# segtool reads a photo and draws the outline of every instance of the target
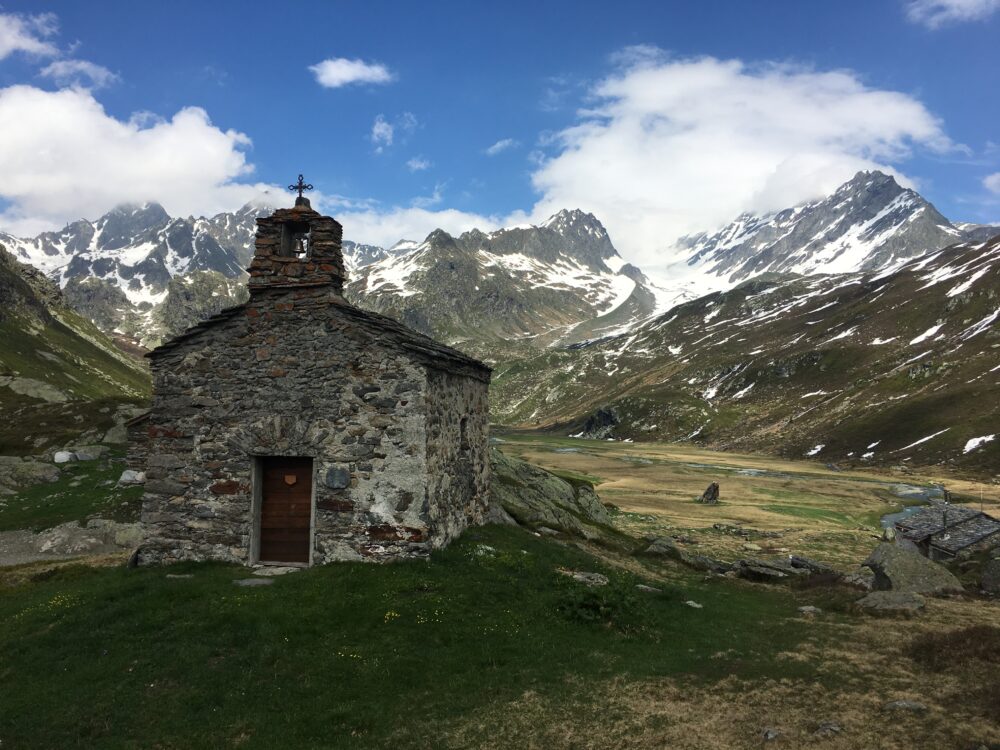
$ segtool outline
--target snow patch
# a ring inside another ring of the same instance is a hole
[[[995,438],[995,434],[988,435],[971,439],[967,441],[964,447],[963,454],[967,454],[975,450],[984,444],[994,440]]]

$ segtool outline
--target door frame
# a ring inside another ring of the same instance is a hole
[[[248,565],[255,566],[312,567],[314,561],[314,556],[316,509],[316,487],[317,461],[315,456],[295,455],[266,455],[261,454],[251,456],[251,479],[252,495],[250,511],[250,532]],[[261,516],[263,497],[263,461],[269,458],[298,458],[309,459],[311,463],[311,476],[310,516],[308,562],[304,563],[289,562],[285,563],[260,560]]]

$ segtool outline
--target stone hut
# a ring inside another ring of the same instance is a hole
[[[147,479],[142,509],[144,540],[137,559],[142,564],[211,559],[245,564],[272,563],[310,565],[343,560],[385,561],[403,557],[422,557],[456,537],[468,525],[482,523],[488,503],[488,388],[491,372],[484,364],[385,317],[351,306],[343,297],[342,225],[317,213],[301,195],[294,206],[257,220],[255,251],[250,268],[250,300],[201,323],[149,353],[154,393],[151,411],[142,421],[145,465]]]

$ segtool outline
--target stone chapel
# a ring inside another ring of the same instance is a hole
[[[491,372],[486,365],[383,316],[355,308],[344,299],[345,272],[341,248],[342,226],[313,210],[300,190],[294,206],[258,220],[249,284],[250,300],[203,322],[149,353],[154,392],[151,410],[136,426],[142,436],[133,453],[144,457],[147,480],[142,505],[143,542],[137,560],[142,564],[208,559],[249,564],[313,565],[343,560],[383,561],[403,557],[422,557],[456,537],[466,526],[481,523],[486,512],[489,475],[487,398]]]

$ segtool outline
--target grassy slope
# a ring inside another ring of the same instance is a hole
[[[57,310],[53,322],[46,324],[19,315],[0,321],[0,375],[15,375],[47,383],[69,396],[69,402],[52,404],[17,394],[7,388],[0,388],[0,454],[33,453],[48,445],[61,445],[86,429],[105,430],[111,427],[114,408],[121,403],[144,401],[150,393],[149,377],[144,365],[116,349],[109,339],[83,318],[67,310]]]
[[[192,573],[191,579],[166,579],[164,569],[63,569],[46,580],[0,591],[0,739],[17,748],[130,747],[190,748],[245,747],[435,747],[443,728],[530,690],[558,700],[589,695],[587,686],[612,676],[690,675],[695,682],[735,674],[746,678],[811,676],[808,665],[776,665],[770,658],[779,651],[793,649],[808,629],[787,618],[795,611],[788,592],[690,584],[650,597],[636,592],[634,575],[605,569],[613,584],[591,591],[555,572],[557,567],[599,570],[603,567],[583,552],[532,537],[519,529],[488,527],[473,530],[429,561],[389,565],[339,564],[288,575],[263,589],[238,588],[231,582],[246,575],[245,569],[215,565],[174,566],[169,573]],[[496,554],[477,555],[480,544],[490,544]],[[683,605],[688,598],[698,599],[704,610]]]
[[[19,529],[43,530],[68,521],[84,521],[92,517],[121,521],[137,521],[141,502],[142,487],[117,487],[116,483],[124,467],[117,454],[99,460],[62,464],[59,478],[56,482],[39,484],[24,489],[16,495],[0,498],[0,531]]]

